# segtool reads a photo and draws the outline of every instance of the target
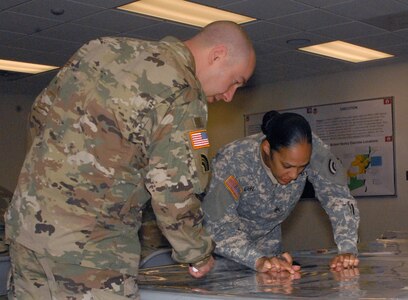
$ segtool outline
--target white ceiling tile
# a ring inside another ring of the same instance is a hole
[[[47,52],[72,53],[81,46],[81,43],[77,43],[58,40],[39,37],[32,36],[28,36],[28,37],[10,42],[6,43],[7,46],[24,49],[31,50],[43,51]]]
[[[299,2],[318,8],[322,8],[333,5],[341,3],[350,2],[354,0],[296,0]]]
[[[254,46],[257,56],[275,54],[283,52],[286,52],[287,50],[286,48],[278,46],[277,44],[272,41],[273,42],[264,41],[266,42],[253,42]]]
[[[192,2],[208,6],[215,7],[221,7],[235,3],[245,1],[243,0],[190,0],[190,2]]]
[[[269,21],[285,26],[292,27],[304,30],[311,30],[323,27],[349,22],[349,19],[339,16],[320,10],[314,9],[314,10],[298,13],[293,15],[276,18]]]
[[[164,22],[149,27],[137,30],[129,31],[128,34],[133,34],[139,37],[154,40],[159,40],[169,35],[177,37],[181,40],[185,40],[190,38],[198,32],[199,28],[194,27],[185,25]]]
[[[147,27],[160,22],[160,20],[140,15],[122,11],[114,9],[115,10],[108,10],[86,17],[73,21],[73,23],[83,25],[94,27],[117,32],[127,32],[136,30],[142,28]]]
[[[327,10],[334,13],[358,20],[362,20],[374,17],[385,15],[392,14],[403,11],[408,10],[408,6],[400,2],[393,0],[355,0],[348,2],[342,3],[324,8]]]
[[[90,27],[74,24],[65,23],[45,30],[35,34],[34,36],[39,36],[41,37],[68,41],[80,43],[84,43],[90,40],[95,38],[104,36],[115,35],[116,32]],[[78,34],[79,31],[82,34]]]
[[[295,33],[276,38],[269,39],[265,41],[284,48],[288,50],[291,49],[296,49],[302,46],[306,46],[311,45],[318,44],[331,41],[332,39],[316,34],[309,32],[303,31],[299,31]],[[288,41],[292,41],[289,44]]]
[[[76,2],[90,5],[107,8],[113,8],[127,4],[131,2],[134,2],[134,0],[71,0],[72,2]]]
[[[299,31],[296,29],[279,25],[270,23],[265,21],[258,21],[247,24],[243,25],[244,28],[249,35],[253,41],[260,41],[284,35],[292,34]]]
[[[69,1],[65,0],[34,0],[22,4],[10,9],[10,11],[28,15],[33,16],[49,19],[57,21],[64,22],[85,16],[96,12],[103,9],[102,8]],[[62,14],[54,14],[53,11],[62,12]]]
[[[271,1],[261,0],[247,0],[245,1],[239,2],[223,6],[223,8],[227,9],[233,12],[238,13],[249,16],[254,18],[266,20],[267,19],[273,18],[278,16],[287,15],[311,9],[311,7],[294,1],[288,0],[273,0],[273,5],[271,5]]]
[[[401,36],[389,33],[385,33],[387,34],[383,34],[353,39],[346,40],[352,43],[365,47],[368,47],[377,50],[381,50],[387,47],[407,43],[407,40]]]
[[[311,32],[329,37],[333,39],[341,39],[339,40],[355,38],[363,36],[376,35],[381,34],[386,32],[385,30],[360,22],[351,22],[347,23],[331,26],[317,29]]]
[[[0,30],[0,43],[4,44],[13,40],[15,40],[23,37],[26,35],[22,34],[8,31],[4,31]]]
[[[21,33],[27,34],[31,34],[59,24],[61,23],[56,21],[31,16],[27,16],[22,14],[15,13],[7,11],[2,11],[4,12],[0,12],[0,30],[4,30]]]
[[[59,66],[63,65],[69,57],[68,55],[63,55],[55,53],[51,53],[38,51],[10,47],[0,46],[0,57],[3,59],[7,59],[20,61],[27,62],[45,64]]]
[[[0,3],[0,11],[5,9],[14,7],[22,3],[28,2],[32,0],[1,0]]]

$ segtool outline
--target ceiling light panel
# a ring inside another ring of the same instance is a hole
[[[12,71],[15,72],[26,73],[35,74],[45,72],[51,70],[56,69],[59,67],[47,65],[34,64],[32,63],[21,62],[9,60],[4,60],[0,59],[0,70]]]
[[[357,63],[380,59],[388,58],[393,57],[393,55],[382,52],[359,46],[341,41],[335,41],[311,46],[299,48],[299,50],[316,54],[338,59],[347,61]]]
[[[118,7],[119,9],[142,14],[186,24],[201,27],[203,27],[212,22],[220,20],[229,20],[239,24],[241,24],[256,20],[256,19],[241,15],[207,6],[183,0],[140,0]]]

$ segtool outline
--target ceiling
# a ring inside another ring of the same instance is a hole
[[[193,0],[195,2],[254,17],[257,21],[243,25],[253,41],[257,52],[257,68],[248,85],[254,86],[285,80],[289,80],[343,71],[353,70],[386,64],[408,61],[408,0],[213,0]],[[0,59],[7,59],[62,66],[74,51],[87,41],[100,36],[117,35],[157,40],[167,35],[173,35],[183,40],[192,36],[200,29],[194,27],[120,11],[114,8],[132,1],[128,0],[0,0]],[[394,58],[358,64],[344,62],[304,53],[297,50],[297,43],[306,41],[303,45],[341,40],[393,54]],[[16,81],[27,75],[9,72],[0,72],[0,81]]]

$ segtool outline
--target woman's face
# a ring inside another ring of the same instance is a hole
[[[262,148],[265,155],[263,155],[265,163],[270,169],[272,173],[277,180],[280,184],[285,185],[289,184],[293,180],[295,180],[308,164],[310,160],[312,150],[312,146],[305,141],[291,146],[290,147],[282,148],[278,151],[271,150],[268,142],[265,139],[262,143]]]

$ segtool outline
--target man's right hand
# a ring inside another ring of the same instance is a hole
[[[293,274],[300,271],[300,266],[296,265],[293,265],[293,260],[290,254],[286,252],[279,256],[267,257],[263,257],[259,258],[256,262],[256,271],[261,272],[270,272],[268,271],[277,272],[286,271],[292,274]]]
[[[200,278],[204,276],[214,267],[215,261],[213,257],[211,256],[205,264],[201,265],[198,267],[193,266],[189,266],[189,271],[190,275],[196,278]]]

